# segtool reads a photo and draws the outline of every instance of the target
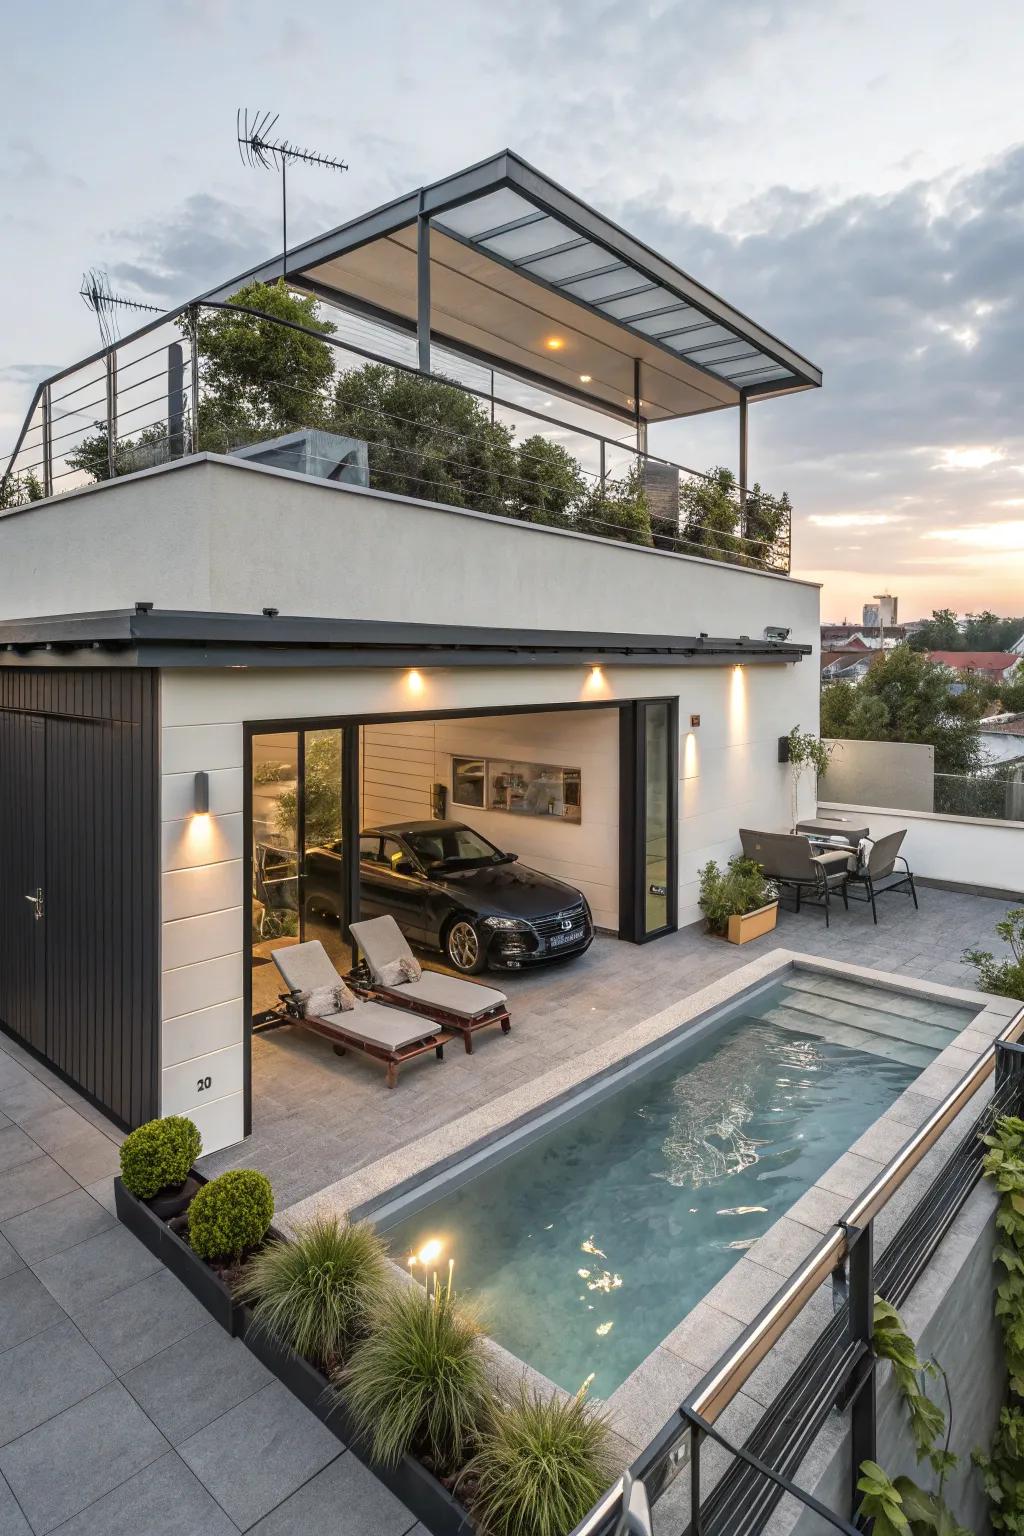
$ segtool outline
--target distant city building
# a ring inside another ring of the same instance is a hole
[[[877,625],[872,629],[868,625],[838,624],[826,624],[821,626],[821,643],[823,650],[849,647],[876,650],[880,648],[889,649],[907,639],[906,626],[888,625],[882,632]]]
[[[862,619],[865,628],[872,628],[876,630],[881,626],[888,628],[898,625],[898,597],[888,594],[879,594],[874,601],[863,604]]]
[[[961,673],[979,675],[995,682],[1008,680],[1024,662],[1024,656],[1012,652],[928,651],[928,659],[938,665],[943,665]]]

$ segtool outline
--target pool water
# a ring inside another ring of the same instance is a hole
[[[436,1238],[443,1246],[440,1268],[454,1259],[456,1290],[480,1303],[487,1332],[501,1344],[570,1392],[592,1377],[592,1393],[604,1398],[630,1374],[749,1248],[887,1108],[970,1019],[971,1011],[798,970],[764,992],[740,1002],[709,1033],[531,1141],[385,1232],[396,1261]]]

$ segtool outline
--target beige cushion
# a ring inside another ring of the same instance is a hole
[[[337,1028],[340,1033],[389,1050],[395,1050],[428,1038],[437,1032],[437,1026],[430,1021],[404,1010],[390,1008],[373,1002],[357,1002],[354,1010],[326,1016],[320,1021]]]
[[[422,973],[422,968],[414,958],[402,956],[397,959],[389,961],[380,967],[379,975],[374,976],[381,986],[395,987],[420,980]]]
[[[507,1001],[506,995],[497,990],[480,984],[433,971],[424,971],[419,981],[407,983],[401,987],[401,996],[444,1009],[470,1019],[504,1006]]]
[[[290,991],[313,991],[320,988],[336,986],[344,982],[320,941],[314,940],[295,945],[284,946],[271,951],[271,957]]]
[[[393,962],[404,959],[412,961],[414,957],[395,919],[388,915],[351,924],[351,933],[366,959],[374,979],[384,985],[382,972],[384,967]]]

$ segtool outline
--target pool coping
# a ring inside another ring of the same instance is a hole
[[[617,1077],[660,1048],[674,1050],[683,1038],[714,1027],[720,1013],[746,994],[761,990],[794,968],[861,981],[886,990],[977,1009],[973,1018],[893,1103],[768,1230],[603,1402],[611,1428],[627,1448],[639,1451],[832,1226],[1001,1031],[1020,1006],[1012,1000],[778,947],[689,995],[601,1045],[391,1153],[288,1208],[278,1219],[286,1229],[324,1209],[356,1219],[375,1215],[392,1202],[410,1196],[423,1204],[434,1180],[448,1185],[453,1168],[482,1161],[512,1134],[535,1135],[539,1124],[586,1091],[601,1095],[615,1090]],[[562,1391],[534,1368],[488,1338],[488,1350],[498,1379],[521,1379],[550,1391]],[[742,1394],[733,1407],[740,1415],[762,1409],[755,1395]]]

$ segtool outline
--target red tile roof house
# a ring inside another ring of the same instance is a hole
[[[994,681],[1007,680],[1020,665],[1024,657],[1008,652],[930,651],[927,658],[935,664],[944,665],[961,672],[982,674]]]

